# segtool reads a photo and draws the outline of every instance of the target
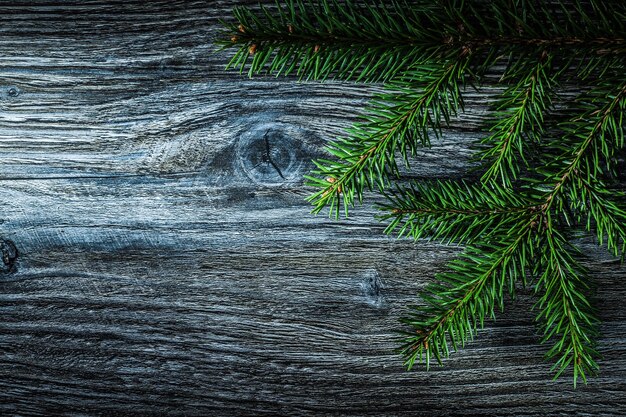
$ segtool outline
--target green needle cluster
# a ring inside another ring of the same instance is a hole
[[[235,7],[233,22],[225,22],[223,46],[236,50],[228,66],[249,74],[295,75],[304,80],[335,79],[384,83],[385,91],[372,99],[365,114],[341,137],[328,144],[328,159],[315,160],[315,168],[306,179],[315,190],[309,198],[315,213],[328,208],[332,216],[346,215],[371,190],[387,197],[379,218],[388,223],[387,233],[418,239],[430,239],[463,247],[463,252],[420,294],[422,302],[408,310],[400,350],[409,369],[417,362],[439,361],[466,344],[522,285],[534,288],[536,320],[557,378],[567,370],[575,382],[597,372],[598,319],[591,298],[594,283],[574,242],[582,233],[595,235],[597,243],[622,260],[626,255],[626,195],[620,189],[620,165],[625,157],[624,120],[626,112],[626,2],[605,2],[598,0],[453,0],[434,1],[280,0],[273,7]],[[483,138],[474,144],[477,169],[462,180],[411,181],[401,175],[415,161],[416,151],[436,145],[443,129],[464,112],[463,96],[469,88],[479,89],[487,83],[492,89],[491,111],[485,119]]]

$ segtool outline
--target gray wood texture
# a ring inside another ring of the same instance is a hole
[[[546,348],[537,344],[530,294],[523,294],[462,351],[453,355],[442,368],[405,372],[393,341],[406,305],[417,302],[416,293],[458,252],[457,248],[385,237],[369,205],[354,211],[353,218],[338,221],[311,215],[301,177],[310,167],[310,158],[322,155],[322,146],[348,126],[377,87],[334,82],[305,84],[271,78],[249,79],[223,69],[228,54],[214,52],[219,20],[244,1],[0,1],[0,210],[3,264],[0,273],[0,416],[164,415],[215,416],[253,415],[489,416],[626,416],[626,328],[624,268],[588,242],[581,242],[590,255],[588,264],[596,278],[602,326],[600,376],[574,391],[569,378],[553,382],[549,364],[540,359]],[[485,110],[483,93],[469,96],[468,111],[432,149],[422,152],[414,174],[426,177],[461,175],[468,166],[468,143],[480,136],[476,122]]]

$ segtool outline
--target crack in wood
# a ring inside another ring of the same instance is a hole
[[[271,157],[270,144],[268,137],[270,130],[269,130],[264,134],[264,139],[266,147],[266,153],[267,161],[276,170],[280,177],[284,180],[286,179],[279,168],[274,162]]]

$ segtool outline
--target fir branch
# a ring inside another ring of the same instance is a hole
[[[441,45],[436,28],[444,23],[437,18],[442,14],[442,7],[435,2],[423,2],[409,6],[406,2],[392,1],[387,4],[366,2],[361,4],[352,1],[322,0],[315,3],[298,0],[287,0],[281,3],[277,2],[275,11],[264,6],[257,12],[245,7],[234,8],[235,23],[227,24],[222,45],[226,47],[235,46],[239,48],[226,68],[238,68],[243,72],[247,67],[249,76],[265,73],[279,75],[295,74],[301,78],[323,80],[331,76],[359,81],[388,81],[398,73],[437,54]]]
[[[559,161],[572,159],[561,171],[556,174],[557,179],[555,189],[557,190],[570,182],[574,177],[582,175],[588,179],[599,178],[607,174],[602,168],[608,169],[610,173],[616,174],[614,157],[617,151],[623,148],[625,143],[624,122],[626,111],[626,85],[621,82],[616,89],[615,84],[597,86],[578,100],[578,107],[582,109],[582,113],[561,124],[560,129],[565,133],[559,138],[557,147],[565,151],[566,157],[558,159],[549,165],[558,165]]]
[[[584,188],[589,195],[587,199],[589,206],[586,225],[588,231],[595,229],[599,245],[604,245],[606,236],[606,242],[607,250],[615,256],[621,256],[623,263],[626,256],[626,210],[624,210],[626,199],[626,194],[608,188],[599,190],[588,183],[585,183]],[[591,225],[592,219],[594,223],[593,229]]]
[[[388,81],[406,69],[453,50],[462,50],[494,56],[522,48],[531,48],[545,50],[565,47],[582,51],[601,50],[603,54],[623,54],[626,50],[626,39],[618,29],[623,26],[624,8],[607,13],[599,5],[593,14],[583,7],[571,12],[557,4],[549,7],[540,1],[522,1],[512,8],[509,1],[479,2],[450,1],[442,2],[416,1],[409,3],[398,1],[391,2],[320,0],[315,1],[285,0],[272,9],[263,6],[257,11],[244,7],[234,8],[235,23],[224,23],[226,28],[220,43],[226,48],[234,47],[238,49],[226,67],[237,68],[251,76],[265,73],[277,75],[297,74],[300,78],[323,80],[329,77],[362,81]],[[601,22],[592,30],[577,23],[596,19]]]
[[[606,245],[607,249],[613,256],[621,256],[622,262],[626,256],[626,212],[624,208],[626,200],[626,194],[620,191],[609,188],[599,181],[592,183],[586,179],[578,177],[576,186],[571,188],[569,201],[570,211],[575,214],[575,218],[571,220],[567,217],[567,211],[563,212],[569,224],[583,224],[586,230],[596,234],[599,246]]]
[[[536,289],[543,292],[536,306],[541,310],[537,318],[543,329],[542,344],[554,339],[557,343],[545,354],[548,359],[557,359],[552,369],[556,370],[555,379],[559,377],[568,367],[572,366],[574,387],[579,377],[586,383],[587,376],[595,374],[598,368],[595,359],[598,355],[595,346],[598,333],[597,328],[598,321],[588,299],[589,283],[588,271],[579,264],[573,257],[566,238],[554,229],[547,229],[543,235],[541,245],[546,245],[550,250],[543,251],[538,268],[542,270]]]
[[[430,146],[430,131],[438,135],[443,124],[447,125],[451,117],[456,115],[462,106],[461,90],[470,56],[459,56],[455,61],[421,66],[408,72],[388,86],[392,93],[381,94],[373,101],[366,121],[356,125],[348,132],[351,136],[331,143],[327,149],[338,161],[320,160],[315,162],[317,169],[312,172],[313,176],[306,176],[309,185],[321,189],[308,198],[315,206],[314,213],[320,212],[324,207],[329,206],[330,215],[338,216],[340,208],[339,199],[343,200],[344,212],[347,217],[349,207],[354,206],[355,199],[361,202],[364,190],[376,187],[380,190],[386,189],[386,181],[382,179],[390,175],[399,176],[395,154],[400,153],[408,166],[408,156],[413,155],[419,147]]]
[[[546,354],[548,358],[558,358],[553,369],[557,370],[555,378],[559,377],[571,364],[574,371],[574,386],[580,376],[586,382],[586,375],[593,374],[597,368],[595,357],[596,320],[584,293],[589,274],[572,257],[566,241],[555,229],[548,202],[554,198],[550,192],[544,204],[496,206],[484,189],[464,197],[472,196],[478,206],[487,203],[483,210],[474,210],[474,204],[463,198],[459,189],[452,188],[457,199],[441,198],[443,205],[452,204],[452,209],[435,211],[440,217],[431,218],[429,222],[419,223],[412,232],[420,236],[431,227],[436,230],[447,222],[455,226],[441,234],[446,237],[455,236],[461,241],[472,235],[471,242],[465,253],[448,265],[452,271],[437,275],[438,283],[431,285],[421,296],[428,304],[417,308],[404,322],[415,328],[415,334],[407,333],[401,352],[406,358],[406,367],[411,368],[416,360],[425,361],[428,367],[432,355],[439,361],[450,354],[449,343],[457,350],[459,340],[463,346],[466,341],[472,339],[478,327],[483,328],[486,316],[495,319],[494,306],[502,307],[505,284],[513,297],[516,279],[525,280],[526,270],[534,266],[535,275],[541,276],[535,290],[545,292],[537,304],[541,310],[537,320],[544,320],[544,343],[557,335],[561,340]],[[479,234],[486,231],[484,220],[491,216],[504,216],[491,232]],[[430,187],[425,194],[430,203],[435,203],[432,197],[448,187],[438,184],[437,191]],[[415,207],[417,193],[412,191],[404,202],[396,201],[395,208],[407,202]],[[482,236],[481,242],[495,241],[500,243],[511,242],[503,246],[482,243],[477,247],[472,246],[473,240]],[[458,210],[459,200],[471,209]],[[535,253],[540,253],[540,262],[534,262]],[[446,218],[451,216],[450,212],[458,214],[451,221]],[[509,197],[514,203],[519,203],[519,198]],[[542,246],[550,249],[541,251]],[[506,236],[493,236],[498,233]]]
[[[525,284],[529,270],[536,279],[537,307],[545,342],[556,340],[546,356],[555,360],[556,378],[571,366],[575,384],[596,371],[597,320],[588,300],[590,276],[576,258],[581,255],[566,243],[571,231],[587,230],[614,255],[626,258],[626,195],[610,187],[619,175],[617,156],[625,147],[624,116],[626,109],[626,86],[623,81],[626,51],[626,3],[607,3],[596,0],[492,0],[417,1],[413,3],[336,0],[281,0],[275,8],[235,9],[235,22],[227,25],[223,46],[238,48],[229,64],[251,75],[266,73],[278,75],[297,74],[300,78],[324,80],[329,77],[362,81],[386,81],[387,92],[376,96],[360,122],[326,148],[335,160],[317,160],[307,183],[318,189],[310,198],[316,214],[326,207],[337,217],[343,204],[345,215],[366,190],[376,190],[388,197],[381,218],[389,223],[386,232],[419,239],[424,238],[468,246],[422,295],[425,305],[415,307],[405,322],[414,329],[404,339],[402,351],[409,369],[418,361],[440,360],[467,342],[502,303],[505,290],[514,295],[516,281]],[[478,158],[484,173],[480,181],[435,181],[388,187],[400,178],[400,159],[407,166],[419,147],[427,147],[462,109],[465,83],[477,84],[494,69],[505,87],[490,115],[490,135],[482,141]],[[572,103],[559,94],[574,80],[583,91]]]
[[[523,76],[519,76],[519,70],[515,72],[515,84],[507,89],[501,96],[497,104],[491,129],[494,132],[480,143],[487,148],[478,154],[479,159],[489,161],[489,166],[481,178],[482,183],[495,180],[510,188],[518,178],[521,169],[528,166],[528,162],[525,156],[527,147],[538,144],[544,131],[544,116],[551,107],[554,90],[554,81],[550,74],[552,63],[552,57],[546,54]]]
[[[483,244],[479,246],[468,246],[460,257],[448,263],[449,271],[437,275],[437,283],[432,284],[420,295],[427,305],[415,307],[409,317],[402,321],[415,329],[413,333],[406,333],[401,349],[407,368],[411,369],[416,361],[425,362],[428,368],[432,356],[441,364],[441,359],[450,355],[450,343],[454,351],[473,338],[478,328],[483,328],[485,318],[495,318],[496,305],[502,309],[505,291],[514,294],[515,283],[513,278],[525,273],[528,266],[528,257],[532,250],[529,246],[532,234],[532,222],[521,218],[519,223],[510,230],[510,234],[502,239],[496,244]]]
[[[448,244],[472,244],[475,240],[490,241],[494,234],[513,227],[540,208],[536,202],[529,201],[508,189],[496,186],[490,187],[469,184],[464,181],[459,182],[449,181],[430,182],[413,182],[410,187],[397,186],[395,191],[385,194],[389,202],[379,208],[387,213],[379,217],[390,222],[385,230],[387,234],[396,233],[399,237],[409,236],[416,240],[421,238],[436,239]]]
[[[624,242],[623,211],[605,197],[608,191],[603,185],[602,178],[608,174],[617,175],[614,157],[617,151],[625,147],[623,122],[626,111],[626,85],[620,85],[600,96],[597,89],[589,93],[591,104],[583,103],[584,113],[563,124],[565,133],[560,139],[558,145],[552,145],[556,149],[565,150],[564,154],[540,170],[546,175],[545,183],[552,184],[552,189],[547,196],[543,210],[547,212],[552,208],[567,217],[568,210],[587,215],[587,230],[593,229],[590,222],[594,221],[598,240],[602,243],[607,232],[607,248],[616,255],[620,252],[619,241]],[[624,253],[624,245],[620,251]],[[600,101],[602,106],[597,106]]]

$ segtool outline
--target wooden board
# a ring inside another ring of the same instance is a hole
[[[551,383],[550,365],[540,359],[546,348],[537,344],[530,294],[523,294],[469,346],[429,372],[420,367],[408,374],[393,351],[399,316],[459,248],[387,238],[368,204],[348,220],[336,221],[309,213],[302,177],[324,145],[348,126],[377,87],[335,82],[304,84],[270,78],[251,80],[223,69],[228,55],[214,52],[219,19],[228,17],[232,7],[245,1],[179,2],[49,0],[0,2],[0,220],[4,265],[0,273],[0,415],[225,415],[419,415],[611,416],[626,414],[626,327],[624,269],[588,242],[581,243],[590,254],[588,264],[597,280],[602,327],[600,376],[574,391],[568,378]],[[469,95],[468,112],[433,149],[423,151],[414,173],[424,177],[461,175],[468,166],[468,144],[480,135],[476,122],[484,110],[484,95]],[[263,159],[267,139],[280,173]]]

